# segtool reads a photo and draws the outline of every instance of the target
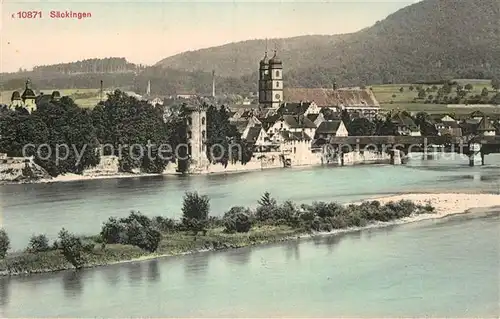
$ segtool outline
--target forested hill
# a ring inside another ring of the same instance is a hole
[[[373,26],[351,34],[339,36],[306,36],[277,40],[280,56],[287,70],[287,79],[290,86],[318,86],[329,85],[334,77],[340,84],[356,84],[390,82],[407,82],[442,77],[465,77],[469,78],[488,77],[500,73],[500,0],[425,0],[399,10]],[[185,70],[199,70],[208,71],[215,69],[218,74],[224,76],[239,76],[254,72],[263,54],[264,40],[253,40],[179,54],[162,60],[157,65]]]
[[[291,87],[330,87],[335,80],[339,86],[363,85],[396,82],[405,83],[456,78],[500,78],[500,0],[425,0],[399,10],[373,26],[352,34],[325,36],[304,36],[277,40],[280,57],[283,61],[285,70],[285,85]],[[47,89],[88,88],[99,88],[100,79],[104,81],[105,88],[120,88],[143,93],[149,79],[153,94],[169,94],[184,91],[206,94],[211,92],[211,70],[216,69],[217,93],[227,93],[244,94],[257,89],[257,74],[258,62],[263,57],[264,40],[252,40],[180,54],[164,59],[152,67],[145,67],[128,62],[123,58],[93,59],[70,63],[36,67],[34,71],[0,74],[0,90],[12,90],[22,88],[27,77],[31,78],[35,87]]]
[[[114,73],[137,72],[144,68],[144,66],[134,64],[129,62],[124,58],[110,57],[112,58],[97,59],[97,58],[68,63],[63,63],[52,65],[37,66],[33,68],[34,72],[52,73],[52,72],[65,74],[86,73]]]

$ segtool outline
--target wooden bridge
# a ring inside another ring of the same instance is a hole
[[[500,135],[488,136],[477,135],[475,136],[452,137],[450,136],[359,136],[333,137],[329,139],[329,144],[341,154],[352,151],[371,151],[386,152],[391,154],[391,162],[393,162],[394,154],[402,154],[402,157],[409,153],[419,152],[426,153],[438,146],[444,146],[444,151],[460,153],[469,156],[470,160],[470,165],[474,166],[474,156],[480,154],[484,165],[484,155],[495,153],[500,153]]]

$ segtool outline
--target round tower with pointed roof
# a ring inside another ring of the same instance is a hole
[[[25,84],[25,90],[23,93],[21,97],[25,108],[27,109],[29,113],[32,113],[35,109],[36,111],[36,106],[35,99],[36,101],[36,96],[34,92],[31,88],[31,82],[28,78]]]

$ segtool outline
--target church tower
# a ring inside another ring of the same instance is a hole
[[[283,101],[283,77],[282,70],[283,72],[282,61],[277,57],[277,53],[275,49],[274,55],[269,61],[269,66],[270,80],[268,83],[268,90],[270,97],[268,100],[272,109],[278,109]]]
[[[31,114],[35,109],[36,111],[36,104],[35,102],[36,96],[34,92],[31,88],[31,83],[30,79],[28,79],[25,84],[25,90],[21,96],[24,106],[28,111]]]
[[[267,51],[266,50],[264,58],[260,61],[259,72],[259,104],[264,105],[266,108],[268,103],[267,92],[268,82],[270,77],[269,72],[269,60],[267,55]]]

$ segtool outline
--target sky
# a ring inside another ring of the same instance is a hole
[[[334,34],[354,32],[371,25],[398,10],[417,1],[411,0],[389,1],[364,0],[338,1],[333,0],[313,1],[205,1],[115,1],[54,1],[44,0],[36,1],[0,0],[0,72],[13,72],[21,68],[30,69],[34,66],[71,62],[91,58],[124,57],[130,62],[151,65],[168,56],[187,51],[252,39],[291,37],[310,34]],[[90,13],[92,17],[81,19],[55,19],[50,17],[50,11],[69,11]],[[41,11],[42,18],[29,19],[17,17],[18,11]]]

